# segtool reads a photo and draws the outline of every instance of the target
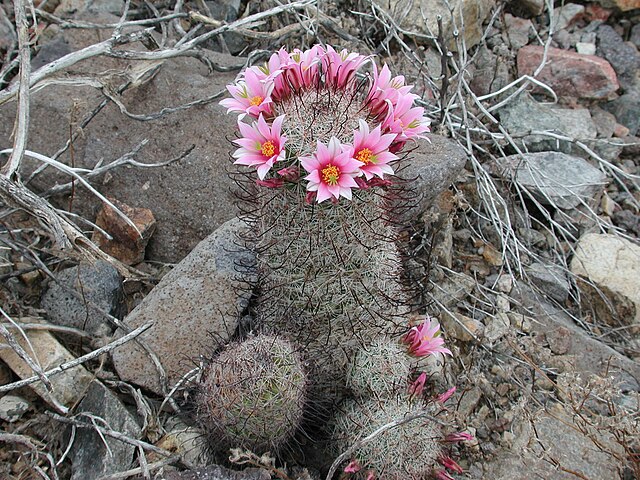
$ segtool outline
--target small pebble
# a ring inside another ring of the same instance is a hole
[[[0,418],[5,421],[12,423],[20,419],[30,408],[30,403],[21,397],[9,394],[0,398]]]

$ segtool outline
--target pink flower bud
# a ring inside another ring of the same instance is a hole
[[[353,460],[345,467],[344,472],[347,473],[355,473],[362,469],[357,460]]]
[[[444,403],[448,400],[449,400],[451,396],[455,393],[456,389],[456,387],[454,386],[445,392],[439,395],[436,399],[439,403]]]
[[[461,466],[456,463],[451,457],[445,455],[441,455],[438,460],[445,468],[459,474],[461,474],[464,472]]]
[[[281,179],[273,179],[261,180],[259,179],[255,181],[257,185],[269,188],[279,188],[283,186],[285,182]]]
[[[451,443],[455,443],[465,441],[469,441],[474,440],[474,437],[470,434],[466,432],[459,432],[451,434],[450,434],[445,437],[445,441]]]
[[[415,381],[410,384],[409,389],[409,393],[411,397],[417,397],[421,395],[424,389],[424,387],[427,377],[426,373],[422,372]]]

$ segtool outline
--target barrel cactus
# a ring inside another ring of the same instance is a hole
[[[274,336],[258,335],[241,342],[230,345],[218,355],[204,368],[203,377],[196,395],[197,418],[209,438],[214,449],[221,451],[239,447],[259,452],[276,451],[291,439],[302,420],[306,397],[306,376],[302,362],[290,342]]]

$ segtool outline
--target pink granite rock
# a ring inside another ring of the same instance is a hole
[[[557,95],[561,97],[568,97],[592,99],[601,99],[606,98],[620,87],[615,72],[609,63],[605,60],[596,56],[580,54],[576,52],[554,48],[550,48],[548,52],[547,61],[545,66],[536,78],[553,88]],[[529,45],[519,49],[517,56],[518,75],[532,75],[541,63],[544,49],[542,46],[533,46]]]

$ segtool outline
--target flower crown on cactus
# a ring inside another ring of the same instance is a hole
[[[219,102],[231,112],[239,112],[238,125],[241,137],[233,142],[239,147],[233,154],[235,164],[256,167],[258,176],[257,184],[264,187],[279,188],[306,180],[307,202],[330,200],[335,202],[341,197],[352,199],[352,190],[388,185],[384,176],[394,174],[391,163],[408,140],[419,138],[429,130],[429,121],[424,115],[424,109],[413,104],[418,95],[411,93],[412,85],[405,85],[404,76],[393,77],[386,64],[379,71],[371,57],[343,50],[338,52],[330,46],[316,45],[304,51],[296,49],[290,53],[283,49],[272,55],[265,65],[246,68],[235,85],[226,86],[232,97]],[[356,72],[369,62],[373,67],[367,81],[358,81]]]

